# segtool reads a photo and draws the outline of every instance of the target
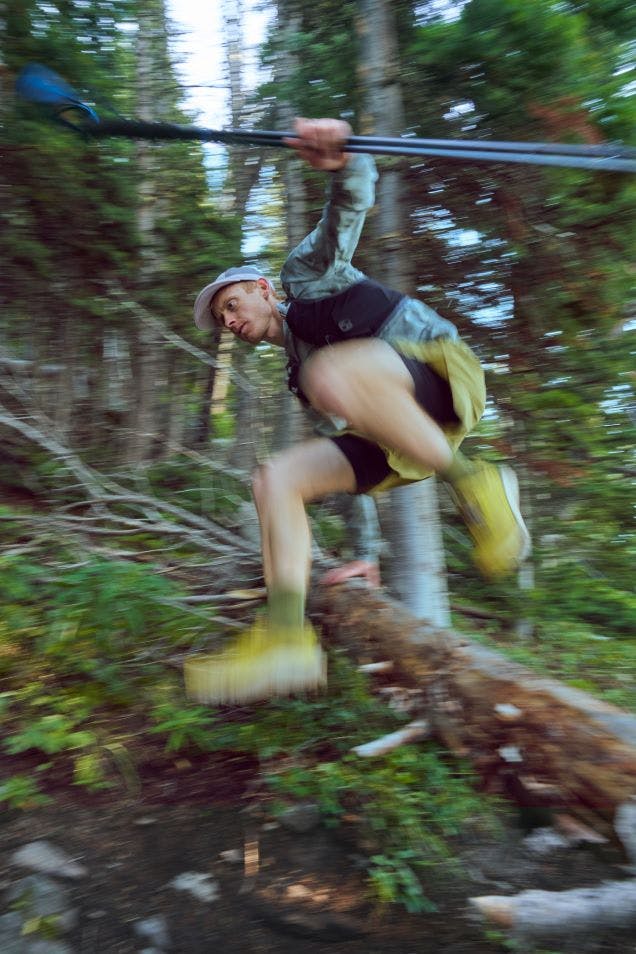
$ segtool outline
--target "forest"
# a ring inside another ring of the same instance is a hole
[[[588,696],[628,719],[636,710],[636,599],[634,592],[634,271],[636,178],[631,174],[444,157],[378,156],[379,192],[354,260],[364,272],[423,301],[453,323],[487,369],[488,402],[482,421],[466,441],[466,453],[515,466],[534,548],[512,579],[485,583],[470,562],[469,541],[445,488],[433,478],[361,503],[332,497],[310,507],[314,546],[313,597],[330,655],[330,685],[325,695],[226,709],[198,706],[183,695],[183,658],[217,646],[252,620],[266,599],[250,476],[255,464],[312,433],[313,423],[285,387],[285,355],[265,343],[252,349],[219,328],[203,333],[192,322],[197,291],[229,265],[255,264],[275,282],[286,255],[320,218],[326,181],[283,148],[84,136],[14,94],[16,76],[29,63],[42,63],[63,77],[103,117],[210,126],[194,106],[183,62],[189,51],[178,0],[14,0],[0,6],[0,216],[0,721],[0,847],[4,864],[29,827],[63,831],[77,810],[78,833],[92,831],[101,815],[112,838],[128,838],[122,819],[169,811],[174,846],[223,818],[237,838],[246,798],[274,826],[299,805],[316,804],[322,827],[355,840],[359,879],[379,934],[346,950],[387,950],[386,923],[396,932],[395,951],[412,951],[423,921],[458,897],[462,846],[501,841],[501,825],[515,827],[509,792],[446,730],[375,760],[355,758],[355,748],[403,727],[422,713],[393,684],[418,697],[412,681],[366,674],[362,664],[381,660],[394,624],[384,606],[398,605],[413,618]],[[344,118],[362,136],[636,146],[636,4],[628,0],[221,0],[209,14],[220,26],[208,73],[197,80],[224,128],[289,130],[295,116]],[[353,581],[332,597],[318,580],[326,570],[363,556],[379,561],[383,589],[370,592]],[[71,928],[72,951],[137,951],[143,942],[95,920],[86,934]],[[497,951],[513,943],[500,926],[422,950]],[[170,950],[208,950],[184,904],[184,933]],[[69,951],[48,914],[30,918],[31,931]],[[250,934],[243,947],[228,928],[226,951],[288,950]],[[594,832],[608,808],[587,805],[574,815]],[[520,811],[551,819],[559,800],[527,804]],[[560,870],[539,886],[580,887]],[[359,647],[382,619],[374,654]],[[623,937],[589,950],[629,950]],[[250,29],[256,20],[266,26],[256,42]],[[632,778],[620,798],[636,794]]]

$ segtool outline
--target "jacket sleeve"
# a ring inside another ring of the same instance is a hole
[[[350,263],[356,249],[367,212],[374,204],[377,172],[371,156],[355,154],[343,169],[329,175],[331,179],[327,202],[317,227],[289,254],[281,273],[281,282],[289,298],[317,298],[336,293],[364,277]]]

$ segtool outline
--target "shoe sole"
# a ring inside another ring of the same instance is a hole
[[[311,646],[306,645],[274,647],[252,659],[241,659],[211,655],[194,656],[185,660],[184,673],[187,697],[205,704],[244,704],[292,694],[316,691],[327,683],[327,657],[318,644]]]
[[[501,466],[499,470],[507,501],[518,527],[521,536],[522,544],[517,560],[520,565],[529,555],[532,547],[531,542],[531,537],[520,510],[520,499],[519,484],[517,476],[512,468],[505,466]]]

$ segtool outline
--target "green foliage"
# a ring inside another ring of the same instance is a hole
[[[163,702],[153,708],[150,714],[151,720],[156,723],[149,729],[152,734],[166,735],[165,752],[176,752],[185,748],[194,747],[204,750],[215,746],[211,740],[213,736],[213,730],[216,718],[210,710],[203,707],[179,705],[175,703]]]
[[[336,552],[345,545],[347,537],[347,528],[342,518],[336,514],[329,513],[325,508],[317,507],[311,507],[309,511],[312,521],[313,534],[319,546],[329,552]]]
[[[399,902],[412,911],[432,910],[420,880],[435,866],[444,865],[452,869],[452,840],[469,824],[495,825],[493,804],[476,795],[468,769],[445,760],[437,750],[406,746],[378,760],[365,760],[349,753],[354,746],[373,737],[393,730],[400,720],[368,692],[366,679],[338,654],[331,659],[329,693],[314,700],[281,700],[260,709],[256,720],[221,723],[210,720],[209,737],[196,738],[196,744],[208,749],[224,748],[255,753],[266,768],[265,779],[276,800],[274,807],[280,811],[291,801],[316,801],[327,826],[341,825],[344,816],[352,813],[360,818],[366,840],[375,847],[368,871],[372,888],[381,901]],[[195,724],[197,735],[203,728],[203,711],[193,709],[190,721],[185,713],[173,710],[160,729],[165,733]]]
[[[44,941],[54,941],[62,936],[63,932],[61,923],[61,917],[59,914],[37,915],[25,918],[21,933],[23,937],[37,936]]]
[[[326,824],[337,826],[348,811],[360,815],[375,856],[369,864],[370,883],[381,902],[400,902],[410,910],[431,909],[420,879],[432,865],[449,864],[453,853],[448,841],[470,820],[493,812],[475,795],[465,770],[445,762],[435,750],[404,749],[371,764],[350,754],[352,747],[395,728],[402,721],[368,692],[366,679],[338,653],[331,659],[329,692],[314,699],[283,699],[236,719],[220,719],[212,709],[187,704],[177,686],[159,669],[135,661],[145,640],[156,640],[164,621],[162,604],[153,610],[152,597],[164,597],[164,581],[152,574],[152,568],[98,560],[38,585],[38,600],[33,609],[33,630],[18,635],[19,651],[10,657],[8,689],[0,695],[0,711],[4,732],[3,750],[9,757],[30,756],[42,759],[35,770],[44,780],[50,767],[62,758],[70,767],[74,784],[95,792],[115,785],[114,767],[131,791],[138,791],[139,779],[113,716],[112,704],[126,698],[140,715],[144,733],[162,738],[166,752],[231,750],[255,754],[263,766],[274,805],[305,798],[318,802]],[[28,808],[47,800],[32,777],[22,774],[6,780],[0,789],[2,800],[11,807]],[[14,588],[27,601],[33,600],[36,581],[17,558],[10,565]],[[46,683],[37,679],[44,663]]]
[[[326,116],[357,110],[357,84],[355,80],[355,28],[356,4],[348,0],[327,0],[317,5],[305,5],[300,13],[302,24],[293,31],[275,30],[265,45],[262,56],[266,65],[273,65],[282,55],[289,54],[294,58],[296,69],[288,78],[277,76],[276,80],[264,84],[259,91],[259,99],[267,98],[274,103],[291,102],[297,115]]]
[[[620,589],[606,577],[602,577],[583,561],[559,560],[550,565],[549,558],[541,571],[539,584],[531,596],[538,618],[554,626],[565,620],[580,620],[593,632],[592,627],[598,627],[599,635],[620,640],[631,640],[636,622],[636,599],[632,591]]]
[[[93,745],[96,740],[95,736],[91,731],[77,729],[75,720],[67,718],[61,713],[45,714],[39,718],[24,725],[19,729],[11,734],[3,743],[3,748],[10,754],[15,754],[33,749],[39,750],[49,755],[56,754],[63,751],[75,749]]]
[[[79,755],[74,759],[73,772],[73,783],[90,791],[98,791],[113,787],[114,783],[105,777],[104,755],[98,750],[94,750]]]
[[[50,804],[51,799],[41,792],[35,780],[29,776],[21,775],[14,775],[0,783],[0,804],[4,804],[7,808],[25,810]]]
[[[22,638],[34,640],[36,650],[60,674],[85,676],[102,687],[103,692],[114,700],[123,689],[122,667],[140,652],[136,642],[143,639],[155,641],[168,636],[180,614],[170,603],[179,597],[179,590],[169,581],[140,564],[115,560],[95,559],[74,568],[45,575],[22,557],[0,561],[0,591],[8,598],[0,611],[0,624],[15,622],[17,614],[13,608],[18,601],[22,611]],[[15,630],[9,639],[15,643]]]
[[[213,424],[214,422],[214,436],[219,439],[226,440],[232,439],[235,435],[235,422],[233,414],[229,411],[225,411],[214,415]]]
[[[210,190],[203,149],[200,143],[168,143],[155,147],[146,166],[140,145],[120,137],[96,142],[68,131],[12,95],[13,75],[30,60],[43,63],[57,71],[104,115],[134,115],[139,106],[139,66],[135,32],[128,27],[138,18],[150,39],[151,60],[142,67],[157,120],[190,122],[179,105],[179,85],[172,72],[158,4],[134,10],[127,0],[114,0],[98,15],[98,6],[69,3],[58,7],[26,0],[8,9],[0,42],[3,63],[2,120],[6,158],[1,176],[5,205],[0,251],[3,262],[2,337],[9,356],[45,364],[65,362],[70,380],[91,379],[90,395],[67,394],[71,406],[66,438],[89,447],[93,462],[121,460],[127,442],[120,425],[130,426],[138,396],[135,392],[140,343],[139,314],[114,299],[111,290],[142,302],[171,330],[193,335],[190,302],[194,291],[229,263],[240,259],[240,223],[235,216],[220,210]],[[167,389],[164,373],[148,384],[156,404],[168,418],[172,406],[183,402],[194,421],[200,404],[198,368],[186,368],[175,351],[165,359],[173,376]],[[130,392],[111,402],[103,386],[104,342],[115,340]],[[52,386],[50,401],[54,406],[65,387]],[[151,234],[144,234],[144,215],[151,210]],[[153,281],[148,281],[148,259],[153,263]],[[48,489],[51,474],[42,481]]]
[[[269,784],[275,793],[296,799],[316,801],[328,825],[337,825],[350,812],[360,817],[366,840],[376,848],[370,859],[369,878],[380,901],[400,902],[410,911],[433,910],[432,902],[426,897],[420,878],[429,876],[432,868],[444,867],[452,872],[453,854],[450,840],[478,818],[484,826],[494,825],[493,808],[476,794],[467,771],[445,761],[436,750],[406,747],[395,751],[380,760],[364,760],[352,755],[346,755],[338,761],[287,768],[268,777]]]
[[[426,897],[416,871],[420,857],[417,851],[409,848],[388,854],[375,855],[371,857],[372,866],[369,874],[369,878],[380,903],[401,903],[409,913],[431,913],[437,911],[437,906]]]
[[[178,639],[192,638],[193,627],[171,603],[180,592],[150,566],[98,559],[66,570],[50,570],[45,574],[22,557],[0,562],[0,591],[9,597],[0,611],[0,666],[7,690],[0,695],[0,718],[3,724],[3,750],[10,756],[44,756],[39,769],[45,773],[57,756],[69,763],[74,783],[93,792],[114,784],[108,776],[114,766],[132,791],[138,786],[130,758],[111,727],[113,707],[154,705],[158,693],[164,693],[165,669],[152,661],[153,651],[164,656]],[[38,792],[15,782],[6,795],[16,804],[22,798],[27,807]],[[171,745],[182,744],[185,729],[172,726]],[[19,619],[23,627],[17,630],[9,624]]]

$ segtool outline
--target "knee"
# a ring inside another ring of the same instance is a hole
[[[287,495],[293,488],[293,475],[280,458],[272,458],[259,465],[253,472],[251,485],[253,498],[258,510],[262,509],[282,494]]]
[[[252,495],[258,510],[260,510],[271,496],[272,489],[275,485],[274,474],[274,466],[272,461],[267,461],[261,464],[253,471],[251,483]]]

